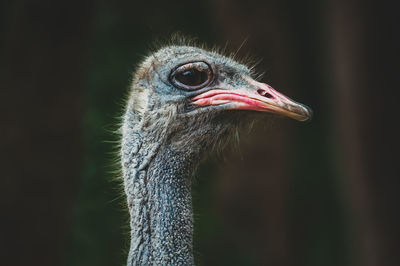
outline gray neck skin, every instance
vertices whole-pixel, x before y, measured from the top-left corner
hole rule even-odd
[[[123,139],[122,148],[122,157],[124,180],[131,220],[131,245],[127,265],[194,265],[192,240],[193,236],[193,224],[191,190],[191,177],[197,165],[199,154],[177,151],[174,146],[167,143],[156,145],[154,141],[148,140],[139,133],[128,130]]]

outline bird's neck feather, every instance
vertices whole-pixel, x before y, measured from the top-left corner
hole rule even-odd
[[[175,144],[167,143],[160,144],[161,140],[157,142],[142,135],[132,132],[125,134],[122,145],[122,158],[125,188],[131,218],[130,222],[131,228],[131,245],[128,260],[128,265],[145,265],[149,264],[164,265],[180,264],[185,265],[190,265],[194,264],[192,243],[193,233],[192,201],[191,196],[191,176],[198,163],[199,153],[196,148],[185,151],[176,148]]]

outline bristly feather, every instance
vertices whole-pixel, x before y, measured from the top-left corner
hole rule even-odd
[[[230,58],[230,59],[248,67],[251,72],[252,77],[257,80],[261,79],[265,73],[263,72],[258,72],[256,68],[262,61],[262,58],[258,58],[253,55],[248,50],[244,55],[240,55],[239,51],[245,46],[248,40],[248,37],[243,40],[239,47],[234,48],[230,46],[228,41],[222,46],[214,44],[210,45],[203,41],[201,41],[196,37],[187,35],[180,32],[175,32],[167,38],[160,38],[153,41],[148,47],[148,51],[143,54],[142,58],[137,65],[136,70],[141,63],[147,58],[163,48],[171,46],[188,46],[195,47]]]

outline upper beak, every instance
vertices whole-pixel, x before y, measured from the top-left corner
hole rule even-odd
[[[258,82],[250,78],[245,78],[250,85],[249,88],[221,89],[210,90],[193,98],[192,103],[199,106],[203,106],[227,104],[230,103],[228,109],[235,109],[254,110],[278,114],[293,118],[299,121],[306,121],[311,119],[312,115],[312,110],[308,107],[293,100],[278,92],[268,85],[263,83]]]

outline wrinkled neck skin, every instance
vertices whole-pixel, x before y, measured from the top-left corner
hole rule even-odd
[[[131,243],[127,265],[193,265],[193,226],[191,188],[191,177],[197,165],[203,149],[200,144],[191,143],[191,149],[182,149],[175,143],[170,142],[172,137],[165,132],[147,134],[145,130],[132,126],[123,126],[123,134],[121,155],[122,159],[124,183],[130,215],[131,237]]]

